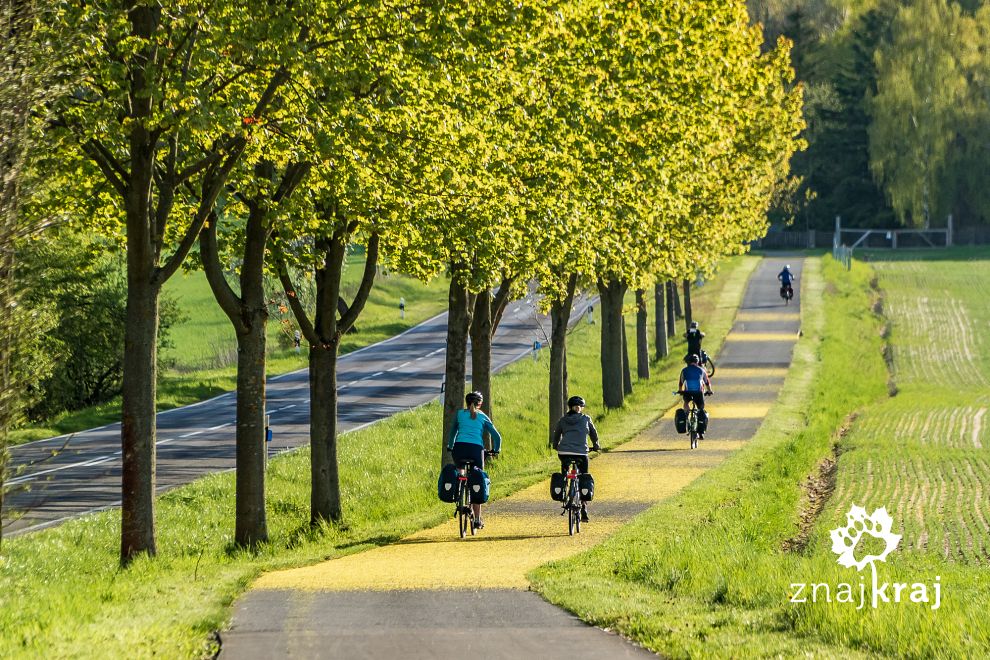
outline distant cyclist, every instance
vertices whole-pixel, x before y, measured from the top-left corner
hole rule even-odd
[[[486,431],[492,438],[492,453],[497,455],[500,451],[502,438],[487,415],[479,409],[484,401],[481,392],[470,392],[465,396],[466,408],[456,412],[452,423],[447,446],[456,465],[470,460],[480,469],[484,468],[485,449],[483,436]],[[474,527],[480,529],[485,526],[481,518],[481,504],[472,504]]]
[[[704,354],[702,347],[702,341],[705,335],[701,330],[697,321],[693,321],[690,325],[689,329],[684,336],[687,341],[687,350],[688,356],[693,355],[699,356],[699,361],[702,362]]]
[[[713,394],[711,383],[707,373],[699,364],[699,358],[697,354],[691,354],[688,359],[688,365],[681,370],[678,388],[683,398],[683,408],[686,413],[689,409],[689,404],[693,399],[699,411],[704,411],[705,407],[704,396]],[[704,439],[703,433],[697,437]]]
[[[592,440],[592,450],[601,451],[597,431],[590,416],[583,414],[585,400],[579,396],[571,396],[568,401],[568,411],[557,423],[553,433],[552,447],[557,450],[561,465],[561,472],[566,475],[571,462],[575,462],[580,473],[589,474],[588,445],[588,438]],[[581,503],[581,519],[584,523],[589,521],[586,501]]]
[[[778,279],[781,284],[780,294],[782,298],[789,299],[793,296],[793,283],[796,277],[791,271],[788,263],[778,275]]]

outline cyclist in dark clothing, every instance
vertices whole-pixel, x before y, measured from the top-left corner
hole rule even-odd
[[[592,440],[592,450],[601,451],[597,431],[590,416],[583,414],[585,402],[581,396],[573,396],[568,401],[569,410],[558,422],[554,430],[552,441],[552,447],[557,450],[561,465],[561,473],[566,474],[571,462],[575,462],[580,473],[589,474],[588,445],[588,438]],[[581,509],[581,518],[583,522],[588,522],[587,502],[582,502]]]
[[[705,335],[700,329],[698,321],[691,322],[690,328],[684,335],[687,341],[687,350],[688,356],[693,355],[699,356],[699,361],[704,354],[702,348],[702,341]]]
[[[793,289],[792,285],[796,277],[790,270],[790,266],[788,263],[778,275],[778,279],[781,284],[781,296],[787,298],[791,297],[793,294]]]

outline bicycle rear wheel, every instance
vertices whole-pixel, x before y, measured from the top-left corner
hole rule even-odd
[[[713,376],[715,372],[715,364],[713,360],[709,357],[707,357],[704,367],[709,377]]]
[[[458,513],[460,538],[465,538],[469,527],[473,534],[474,530],[472,523],[471,515],[470,503],[467,486],[463,487],[459,498]]]

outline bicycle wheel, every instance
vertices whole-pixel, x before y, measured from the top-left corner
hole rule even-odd
[[[458,509],[459,527],[460,539],[466,536],[469,526],[474,532],[471,518],[468,491],[465,485],[461,490]]]
[[[568,506],[568,530],[570,536],[580,531],[580,511],[578,487],[578,480],[573,478],[569,480],[567,508]]]
[[[715,372],[715,363],[710,357],[706,357],[706,361],[704,367],[709,377],[713,376]]]

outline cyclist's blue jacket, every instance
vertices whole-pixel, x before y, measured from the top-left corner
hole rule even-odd
[[[783,285],[790,285],[794,277],[793,273],[787,269],[785,269],[777,276]]]
[[[697,365],[689,365],[681,370],[682,391],[703,392],[705,389],[704,385],[708,380],[708,376],[704,369]]]
[[[500,451],[501,437],[489,418],[482,411],[477,411],[475,420],[471,418],[470,410],[462,409],[455,414],[447,445],[448,450],[452,449],[455,442],[484,446],[483,433],[487,431],[492,439],[492,449],[495,453]]]

